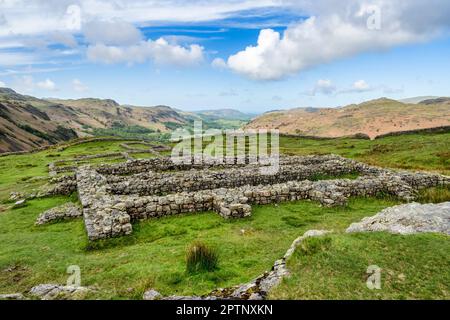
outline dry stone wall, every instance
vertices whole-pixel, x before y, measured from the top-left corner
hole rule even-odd
[[[405,201],[415,200],[417,190],[421,188],[449,184],[450,177],[421,173],[399,172],[373,167],[359,162],[336,156],[310,156],[306,157],[281,157],[280,162],[280,171],[272,176],[260,174],[258,166],[241,164],[228,166],[209,164],[202,167],[193,162],[182,165],[175,164],[168,158],[150,159],[94,168],[87,166],[80,167],[77,171],[76,177],[60,178],[60,187],[66,192],[76,187],[83,207],[83,214],[89,239],[94,240],[130,234],[132,230],[131,221],[202,211],[215,211],[224,218],[239,218],[251,216],[252,206],[307,199],[317,201],[324,206],[332,206],[345,205],[349,197],[358,196],[374,196],[380,194],[391,195]],[[361,175],[356,179],[343,179],[311,181],[312,178],[322,175],[335,175],[355,172]],[[185,170],[182,172],[160,172],[177,170]],[[154,170],[144,172],[150,168]]]
[[[76,218],[82,216],[82,211],[78,206],[73,203],[67,203],[61,206],[56,207],[46,211],[39,216],[36,222],[36,225],[43,225],[54,221],[70,219]]]
[[[334,159],[314,164],[290,164],[282,165],[277,173],[273,175],[262,174],[257,166],[247,166],[240,168],[231,168],[227,170],[200,170],[171,173],[151,172],[143,173],[125,177],[117,176],[108,176],[109,185],[108,192],[116,194],[161,195],[186,191],[195,191],[222,188],[233,188],[245,185],[265,185],[285,182],[290,181],[299,181],[309,179],[314,179],[322,175],[330,175],[335,176],[352,173],[365,174],[372,174],[373,169],[367,165],[350,160],[341,158],[343,159]]]

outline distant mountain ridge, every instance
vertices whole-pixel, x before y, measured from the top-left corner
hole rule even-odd
[[[244,113],[240,111],[233,109],[231,109],[227,108],[227,109],[205,110],[194,111],[195,114],[213,119],[217,119],[238,120],[251,120],[251,119],[256,116],[254,114]]]
[[[252,120],[245,128],[250,129],[279,129],[280,133],[321,137],[330,137],[353,136],[359,134],[364,134],[372,138],[390,133],[450,126],[450,98],[443,98],[426,100],[422,103],[415,104],[402,102],[385,98],[381,98],[356,105],[356,104],[338,108],[300,108],[266,113]]]
[[[212,119],[205,115],[180,111],[168,106],[159,106],[145,107],[126,105],[122,105],[111,99],[84,98],[80,99],[42,99],[20,94],[9,88],[0,88],[0,152],[21,151],[36,148],[79,137],[90,136],[99,133],[109,133],[110,129],[132,127],[138,131],[161,132],[167,132],[180,127],[190,127],[195,119],[204,120],[210,127],[219,128],[226,128],[244,125],[248,121],[241,121],[242,116],[239,111],[227,109],[228,118],[223,124],[221,117]],[[240,116],[236,121],[233,115]]]

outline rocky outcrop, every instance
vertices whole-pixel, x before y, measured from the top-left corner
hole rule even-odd
[[[446,202],[439,204],[425,204],[413,203],[391,207],[384,210],[374,216],[365,218],[360,222],[352,224],[346,231],[347,233],[364,232],[378,232],[383,231],[396,234],[411,234],[427,232],[433,232],[446,234],[450,235],[450,202]]]
[[[65,286],[54,284],[41,284],[32,288],[29,293],[32,297],[38,298],[42,300],[80,300],[86,297],[86,295],[92,290],[86,287],[76,286]]]
[[[36,225],[41,225],[49,223],[53,221],[63,220],[76,218],[82,216],[82,212],[79,206],[78,206],[73,203],[66,203],[66,204],[56,207],[46,211],[39,216],[36,222]]]
[[[0,300],[23,300],[26,298],[20,293],[15,293],[11,294],[0,294]]]

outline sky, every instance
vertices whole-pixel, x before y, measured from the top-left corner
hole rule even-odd
[[[90,97],[114,99],[122,104],[145,106],[166,105],[189,111],[208,109],[232,108],[249,113],[259,113],[271,110],[304,107],[336,107],[383,97],[398,99],[419,96],[450,96],[450,1],[446,0],[242,0],[209,0],[149,0],[0,0],[0,87],[9,87],[21,93],[40,97],[77,98]]]

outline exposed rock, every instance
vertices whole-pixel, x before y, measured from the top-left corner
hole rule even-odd
[[[157,291],[153,289],[150,289],[144,293],[143,298],[145,300],[157,300],[162,298],[162,295]]]
[[[70,219],[82,216],[82,212],[80,207],[71,202],[59,206],[46,211],[39,216],[36,222],[36,225],[41,225],[57,220]]]
[[[425,204],[413,203],[391,207],[384,210],[374,216],[365,218],[358,223],[354,223],[345,231],[349,233],[373,231],[371,232],[384,231],[397,234],[410,234],[426,232],[434,232],[448,234],[450,235],[450,202],[446,202],[439,204]]]
[[[0,300],[23,300],[26,298],[20,293],[16,293],[12,294],[0,294]]]
[[[17,192],[11,192],[10,195],[9,201],[10,199],[10,201],[14,201],[15,202],[20,200],[26,197],[25,196],[23,193]]]
[[[54,284],[41,284],[34,287],[30,290],[29,294],[38,298],[42,300],[76,300],[83,299],[91,291],[88,287],[65,286]]]

